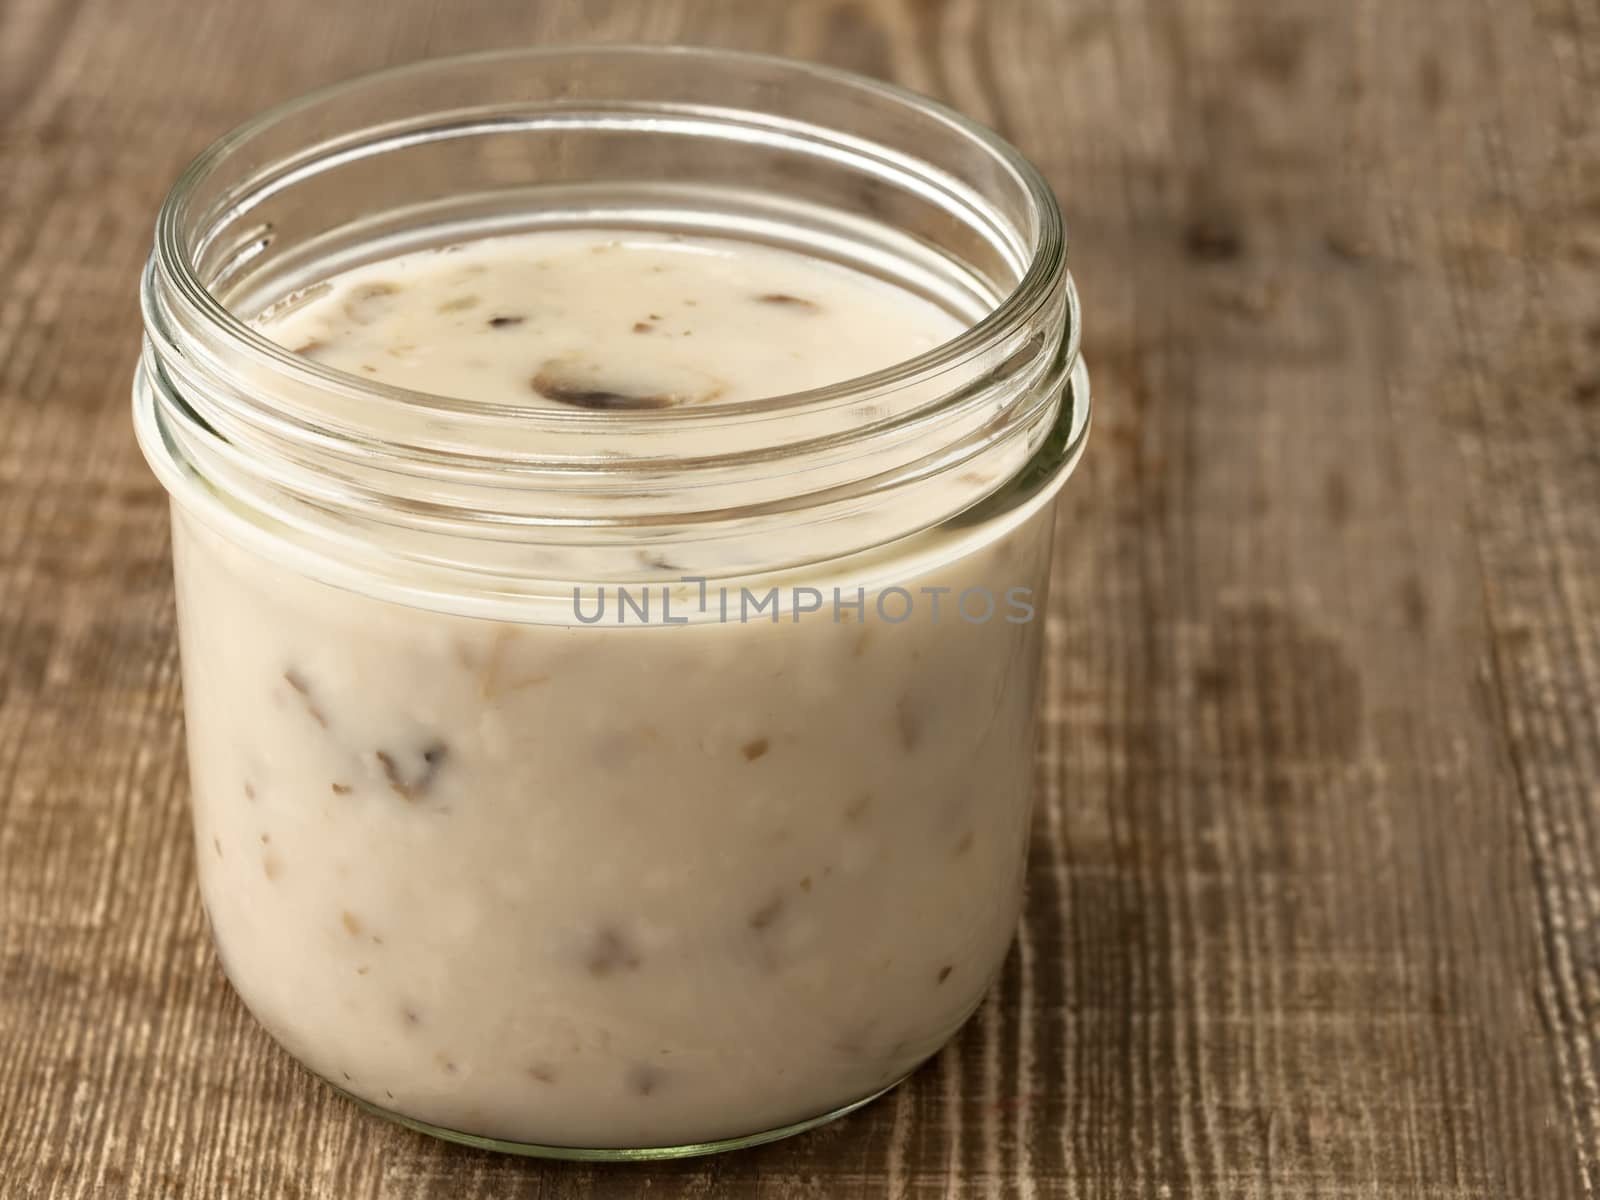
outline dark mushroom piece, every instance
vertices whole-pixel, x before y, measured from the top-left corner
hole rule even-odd
[[[707,378],[683,381],[690,387],[666,386],[610,376],[589,365],[562,359],[553,359],[544,363],[532,378],[531,385],[536,394],[554,402],[594,411],[633,411],[656,410],[692,403],[702,403],[715,397],[722,388]]]
[[[820,306],[814,301],[786,293],[772,292],[762,294],[755,297],[758,302],[778,307],[788,308],[796,311],[815,312],[820,310]]]
[[[448,748],[443,742],[433,741],[424,746],[418,756],[420,763],[403,763],[387,750],[379,749],[374,754],[391,789],[405,801],[415,802],[426,794],[448,757]]]

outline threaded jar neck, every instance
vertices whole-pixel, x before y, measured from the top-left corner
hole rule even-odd
[[[646,577],[651,547],[670,546],[673,568],[723,577],[794,568],[870,551],[939,526],[1075,459],[1088,425],[1087,391],[1078,360],[1080,321],[1057,203],[1035,169],[997,137],[937,105],[880,83],[805,64],[711,50],[611,46],[498,53],[424,63],[356,80],[279,108],[227,135],[195,160],[164,203],[142,292],[146,337],[136,390],[137,427],[149,458],[175,495],[253,523],[312,556],[381,573],[434,571],[441,588],[509,593],[559,582]],[[734,404],[635,413],[514,407],[402,389],[312,363],[270,342],[249,319],[281,296],[360,263],[479,237],[556,228],[646,230],[741,239],[806,253],[872,273],[960,316],[966,332],[918,358],[826,387]]]

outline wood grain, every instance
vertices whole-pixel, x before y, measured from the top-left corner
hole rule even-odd
[[[1570,0],[992,1],[327,4],[8,0],[0,4],[0,1137],[0,1196],[11,1197],[958,1197],[1593,1197],[1600,1188],[1600,154],[1600,9]],[[363,1116],[305,1075],[252,1024],[220,978],[205,936],[190,860],[164,501],[132,443],[126,396],[138,335],[135,282],[160,196],[190,154],[260,106],[359,70],[430,54],[532,41],[619,38],[728,44],[826,59],[934,93],[1000,128],[1045,167],[1068,211],[1099,407],[1093,448],[1062,502],[1029,905],[1004,979],[960,1039],[904,1088],[847,1121],[793,1141],[718,1159],[631,1169],[511,1161],[427,1141]]]

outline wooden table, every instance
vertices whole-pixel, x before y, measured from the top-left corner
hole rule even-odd
[[[1574,0],[1082,0],[377,4],[302,0],[0,0],[0,1197],[322,1198],[671,1196],[1410,1197],[1558,1200],[1600,1191],[1600,7]],[[1063,498],[1029,906],[1001,984],[955,1045],[892,1096],[825,1131],[736,1156],[630,1169],[515,1161],[433,1142],[364,1116],[308,1077],[249,1020],[214,965],[192,876],[164,498],[132,443],[127,390],[139,332],[134,286],[159,199],[186,159],[239,118],[318,83],[423,55],[532,40],[694,40],[826,59],[936,94],[1001,129],[1043,167],[1062,195],[1086,309],[1099,415],[1090,454]]]

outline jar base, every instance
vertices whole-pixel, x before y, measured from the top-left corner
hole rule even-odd
[[[897,1087],[915,1072],[915,1068],[867,1096],[816,1116],[762,1132],[706,1142],[681,1145],[635,1148],[593,1148],[556,1146],[491,1138],[434,1125],[384,1108],[328,1082],[330,1088],[368,1113],[425,1135],[474,1148],[525,1157],[588,1162],[620,1162],[666,1160],[698,1157],[757,1146],[803,1133],[843,1117],[871,1103]]]

